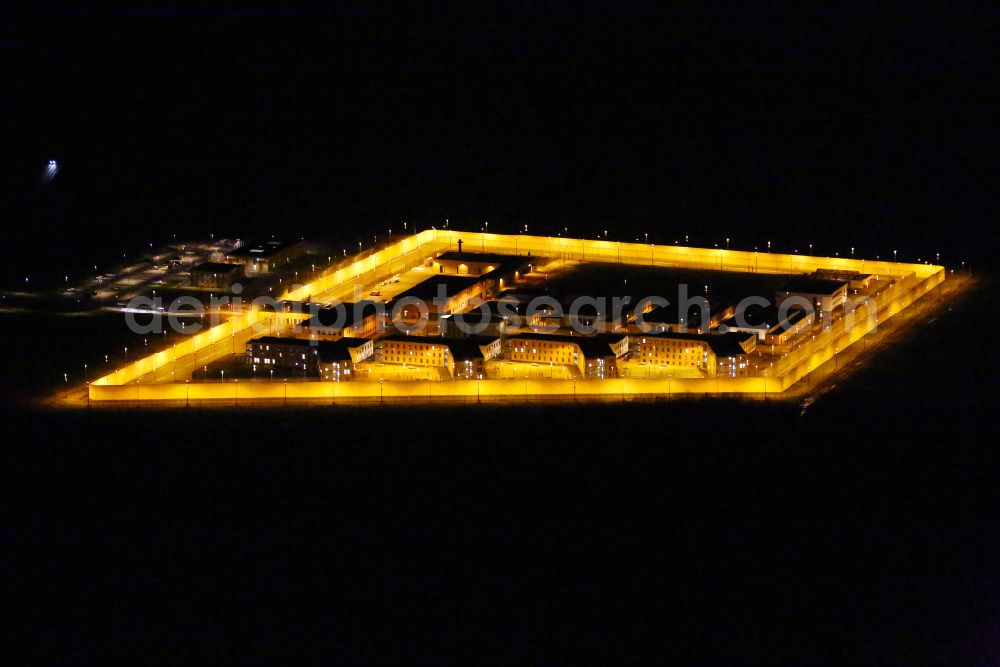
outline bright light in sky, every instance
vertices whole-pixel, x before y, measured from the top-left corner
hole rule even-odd
[[[47,183],[52,181],[57,173],[59,168],[58,164],[56,160],[49,160],[47,166],[44,171],[42,176],[42,180]]]

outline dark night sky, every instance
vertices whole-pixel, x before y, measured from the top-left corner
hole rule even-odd
[[[1000,596],[995,370],[994,283],[989,279],[904,340],[884,347],[815,402],[707,400],[608,403],[189,409],[35,409],[6,398],[78,381],[120,340],[121,320],[3,312],[0,352],[0,664],[421,664],[817,664],[842,665],[999,664]],[[339,5],[290,1],[279,11],[233,2],[224,10],[48,11],[23,1],[0,5],[0,285],[59,281],[176,234],[338,234],[348,246],[402,222],[533,229],[672,240],[795,249],[920,257],[985,264],[992,253],[996,155],[997,10],[988,4],[887,9],[880,3],[779,4],[750,10],[743,2],[706,2],[668,11],[653,3],[505,3],[489,10],[432,2],[402,17],[382,3]],[[42,188],[39,176],[50,158],[62,164],[54,183]]]
[[[569,225],[580,234],[610,227],[624,236],[647,232],[667,243],[686,233],[707,244],[728,235],[745,248],[771,240],[785,248],[812,242],[831,253],[854,245],[873,255],[897,248],[912,259],[939,251],[955,259],[980,253],[996,144],[988,102],[997,63],[988,50],[996,18],[987,10],[873,12],[864,6],[749,11],[740,3],[712,3],[698,10],[667,10],[644,4],[609,10],[589,3],[573,11],[552,4],[513,3],[489,11],[434,4],[405,18],[376,3],[332,12],[301,5],[277,14],[241,8],[220,12],[138,12],[116,16],[31,16],[9,9],[1,41],[9,84],[3,88],[2,190],[6,216],[18,231],[4,248],[9,272],[26,271],[23,249],[41,234],[58,236],[100,258],[175,233],[341,233],[355,239],[407,219],[433,225],[446,218],[476,227],[486,218],[499,230],[527,222],[539,230]],[[36,175],[53,156],[63,165],[56,184],[39,190]]]

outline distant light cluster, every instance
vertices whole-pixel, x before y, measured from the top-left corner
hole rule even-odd
[[[59,169],[58,161],[54,160],[49,160],[47,165],[44,171],[42,176],[42,180],[46,183],[51,182],[55,177]]]

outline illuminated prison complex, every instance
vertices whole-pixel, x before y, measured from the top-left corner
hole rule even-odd
[[[332,269],[281,296],[282,309],[248,308],[223,322],[101,377],[88,386],[93,401],[179,401],[326,400],[483,397],[674,395],[706,393],[779,394],[944,281],[944,268],[933,265],[552,237],[430,230],[409,236]],[[651,321],[640,323],[634,312],[622,318],[595,312],[571,322],[539,310],[527,317],[526,298],[544,293],[545,272],[590,263],[790,276],[774,294],[775,304],[750,313],[735,313],[731,303],[711,303],[707,316],[683,322],[688,315],[656,307],[640,309]],[[228,360],[253,368],[251,378],[206,379],[197,372]],[[329,294],[379,294],[385,289],[385,298],[342,302]],[[469,334],[456,325],[456,317],[481,328]],[[572,331],[567,324],[590,324],[593,333]],[[300,371],[275,378],[275,368]],[[297,310],[294,305],[307,303],[322,310]],[[509,313],[526,314],[521,322],[512,322]],[[272,256],[281,257],[289,248],[279,248]]]

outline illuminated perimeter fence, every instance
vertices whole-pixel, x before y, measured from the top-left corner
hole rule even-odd
[[[247,341],[261,335],[281,334],[292,322],[283,314],[254,309],[117,370],[89,384],[89,398],[94,401],[241,401],[439,399],[515,398],[537,396],[565,397],[668,396],[688,394],[779,394],[945,281],[945,271],[941,266],[836,258],[549,237],[458,232],[450,230],[425,230],[330,272],[283,295],[285,299],[300,300],[351,287],[363,290],[393,275],[413,268],[440,251],[456,248],[460,238],[465,250],[540,256],[570,260],[767,273],[800,273],[823,269],[850,270],[892,277],[896,282],[846,317],[838,318],[829,329],[804,342],[761,375],[750,377],[683,378],[632,378],[571,380],[491,379],[485,380],[320,382],[316,381],[191,382],[192,371],[227,356],[244,353]]]

